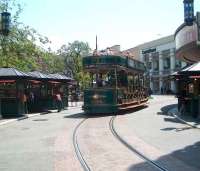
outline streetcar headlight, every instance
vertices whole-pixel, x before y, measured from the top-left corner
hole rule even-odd
[[[95,100],[99,99],[99,95],[97,94],[95,94],[91,97]]]

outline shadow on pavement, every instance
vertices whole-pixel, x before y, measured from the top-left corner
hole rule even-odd
[[[167,155],[162,156],[155,160],[153,161],[160,165],[164,167],[166,169],[170,171],[183,171],[187,170],[194,171],[199,171],[200,169],[200,142],[197,142],[193,144],[185,147],[185,148],[177,150]],[[147,163],[149,162],[145,162],[137,164],[136,164],[129,167],[128,171],[138,171],[136,170],[153,171],[158,169],[154,168]],[[185,168],[175,159],[177,159],[187,166]]]
[[[96,118],[105,117],[117,115],[120,115],[133,114],[133,113],[146,108],[149,106],[138,106],[140,107],[136,107],[132,109],[121,111],[117,113],[101,114],[102,113],[92,114],[87,113],[87,114],[83,112],[69,115],[64,116],[64,118],[71,118],[75,119],[78,118],[76,119],[83,118]]]
[[[145,105],[143,106],[139,106],[131,109],[127,109],[119,112],[117,113],[118,115],[131,114],[135,112],[139,111],[148,107],[149,106]]]
[[[176,118],[164,118],[164,121],[169,122],[179,123],[183,123],[184,124],[183,122]]]
[[[170,131],[174,130],[174,131],[178,132],[191,129],[195,129],[189,126],[185,126],[185,127],[180,128],[170,127],[161,129],[159,130],[166,131]]]
[[[66,115],[62,117],[64,118],[69,118],[74,119],[87,118],[87,117],[82,111],[81,113],[77,113],[69,115]]]
[[[200,124],[200,118],[196,118],[188,114],[184,114],[180,115],[182,114],[177,114],[179,118],[185,121],[185,122],[192,123],[192,125],[197,126],[199,126]]]
[[[27,116],[28,115],[21,115],[17,116],[2,116],[4,117],[0,118],[0,121],[6,119],[19,119],[19,118]]]
[[[168,118],[170,117],[164,118],[164,121],[171,122],[186,124],[187,124],[191,126],[196,128],[200,128],[200,118],[196,118],[191,115],[187,114],[180,114],[177,110],[177,106],[179,105],[175,104],[171,104],[173,105],[168,105],[161,108],[161,112],[157,112],[158,115],[173,116],[173,118]],[[181,130],[185,130],[187,129],[183,129]],[[170,112],[168,111],[171,110]]]
[[[177,104],[173,104],[165,106],[160,109],[162,111],[157,113],[157,114],[167,116],[164,119],[165,122],[170,122],[183,124],[185,125],[185,123],[179,119],[175,117],[173,115],[169,113],[169,110],[176,108],[177,108]],[[183,126],[185,127],[180,128],[172,127],[160,129],[160,130],[165,131],[170,131],[175,130],[177,132],[186,130],[190,129],[194,129],[193,128],[188,126]],[[173,117],[167,117],[169,116],[173,116]]]
[[[173,104],[165,106],[160,109],[161,111],[156,113],[159,115],[165,115],[169,116],[169,113],[168,113],[170,109],[178,107],[177,106],[177,104]]]
[[[35,119],[31,121],[48,121],[48,119],[44,119],[40,118],[42,119]]]
[[[166,131],[176,130],[176,128],[174,127],[166,127],[168,128],[163,128],[159,130]]]
[[[81,113],[76,113],[71,115],[67,115],[63,117],[66,118],[71,118],[75,119],[78,118],[76,119],[85,118],[98,118],[112,116],[116,115],[114,114],[87,114],[83,112]]]
[[[186,121],[191,122],[195,122],[195,126],[196,125],[200,124],[200,119],[199,118],[195,118],[192,116],[188,116],[187,114],[183,115],[185,114],[181,115],[182,116],[179,115],[180,118],[185,120]]]
[[[103,117],[114,116],[114,114],[86,114],[83,112],[81,113],[80,113],[69,115],[64,116],[64,118],[71,118],[75,119],[86,118],[98,118]]]

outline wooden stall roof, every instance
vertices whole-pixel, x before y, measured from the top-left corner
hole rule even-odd
[[[21,71],[14,68],[8,68],[4,67],[6,68],[0,68],[0,79],[19,79],[24,78],[22,79],[29,78],[31,77],[27,74]]]
[[[199,76],[200,74],[200,62],[196,62],[198,63],[195,63],[182,69],[182,70],[177,73],[183,77],[184,76],[188,77],[189,76]]]
[[[200,62],[196,62],[198,63],[195,63],[189,66],[184,67],[182,70],[175,72],[170,75],[172,79],[181,79],[185,80],[183,79],[194,78],[200,78]]]
[[[39,81],[45,80],[51,83],[57,83],[66,82],[73,85],[75,81],[75,80],[71,78],[61,74],[56,73],[54,74],[45,74],[38,71],[34,71],[32,72],[28,72],[28,76],[29,75],[33,78],[31,79],[41,80]]]
[[[53,79],[55,78],[51,77],[47,74],[42,73],[38,71],[35,71],[31,72],[26,73],[33,78],[41,80],[48,80]]]
[[[196,62],[198,63],[194,63],[194,64],[187,67],[181,70],[180,72],[200,72],[200,62]]]
[[[61,74],[56,73],[54,74],[47,74],[52,78],[53,78],[57,80],[63,80],[70,81],[74,79],[71,78]]]
[[[39,83],[40,81],[44,81],[61,82],[66,82],[72,85],[76,85],[76,81],[72,78],[66,76],[62,74],[54,73],[56,74],[45,74],[38,71],[28,72],[26,73],[14,68],[3,67],[5,68],[0,68],[0,82],[7,82],[7,80],[15,80],[13,81],[20,79],[25,79],[35,83]]]

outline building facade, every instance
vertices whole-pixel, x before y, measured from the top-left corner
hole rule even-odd
[[[174,81],[170,79],[170,75],[175,72],[180,70],[182,67],[186,66],[186,63],[176,59],[175,54],[175,46],[174,35],[170,35],[170,36],[165,37],[152,41],[139,45],[136,47],[123,51],[123,52],[127,52],[131,54],[135,58],[145,63],[147,70],[148,85],[151,89],[154,94],[167,94],[174,93],[176,92],[176,88],[175,83]]]

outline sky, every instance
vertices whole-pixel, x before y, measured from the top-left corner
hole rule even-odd
[[[20,19],[23,23],[32,27],[38,31],[41,34],[48,37],[52,42],[51,46],[53,50],[59,49],[61,45],[71,43],[76,40],[88,42],[91,48],[95,49],[95,37],[98,36],[98,49],[104,49],[113,45],[121,45],[121,50],[129,49],[143,43],[173,34],[179,25],[183,24],[183,0],[150,0],[152,1],[144,0],[18,0],[22,3],[23,9]],[[200,2],[193,0],[195,1],[194,5],[195,13],[200,10]]]

